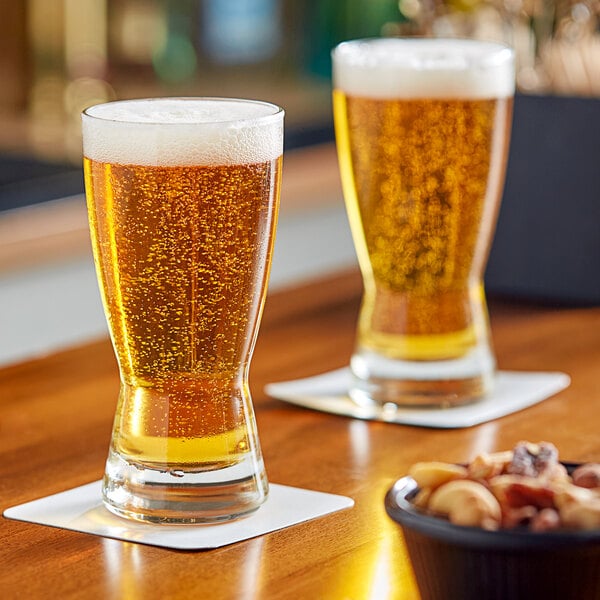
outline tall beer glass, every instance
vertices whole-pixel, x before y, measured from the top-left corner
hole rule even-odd
[[[505,172],[514,90],[514,53],[504,46],[470,40],[410,39],[389,38],[344,42],[333,51],[334,107],[337,146],[345,200],[364,283],[364,294],[359,318],[356,347],[351,363],[354,381],[350,396],[362,405],[452,406],[473,401],[485,394],[492,386],[495,362],[491,346],[482,278],[499,205]]]
[[[268,488],[248,385],[248,372],[266,292],[278,209],[284,111],[270,104],[243,100],[182,98],[123,101],[94,106],[83,113],[84,166],[90,226],[99,285],[120,370],[121,387],[103,485],[104,502],[111,511],[133,519],[161,522],[208,522],[229,519],[253,511],[266,499]]]

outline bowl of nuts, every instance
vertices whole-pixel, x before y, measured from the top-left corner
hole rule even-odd
[[[600,463],[581,464],[560,462],[557,449],[550,443],[521,442],[511,451],[480,455],[467,465],[438,462],[423,462],[412,465],[407,476],[398,480],[386,495],[385,505],[388,515],[401,526],[422,600],[529,600],[557,598],[564,600],[600,600]]]

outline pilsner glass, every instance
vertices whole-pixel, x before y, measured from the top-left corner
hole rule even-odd
[[[504,180],[514,92],[514,58],[511,49],[498,44],[467,40],[385,38],[344,42],[333,50],[334,113],[339,162],[346,205],[364,283],[364,291],[358,326],[356,347],[351,362],[353,381],[350,396],[361,405],[450,406],[474,401],[490,391],[496,363],[491,346],[482,277],[495,224]]]
[[[244,100],[197,98],[117,101],[88,108],[83,115],[84,164],[89,220],[99,285],[120,372],[121,387],[103,485],[104,502],[111,511],[133,519],[161,522],[209,522],[234,518],[257,509],[267,496],[268,488],[248,385],[248,370],[266,294],[278,208],[283,134],[283,110],[271,104]]]

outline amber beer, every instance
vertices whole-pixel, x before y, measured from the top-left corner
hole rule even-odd
[[[494,359],[490,346],[482,278],[502,190],[510,129],[514,81],[512,52],[503,46],[476,41],[381,39],[343,43],[334,52],[334,111],[339,159],[346,203],[365,286],[358,328],[357,347],[351,363],[355,381],[351,396],[363,404],[446,405],[469,402],[487,393],[493,381]]]
[[[198,522],[229,518],[255,509],[266,498],[267,486],[247,382],[249,364],[265,297],[276,224],[281,163],[282,110],[269,104],[230,100],[168,99],[111,103],[91,108],[84,115],[84,164],[90,224],[99,282],[121,375],[121,389],[104,483],[104,500],[113,512],[138,519],[183,522]]]

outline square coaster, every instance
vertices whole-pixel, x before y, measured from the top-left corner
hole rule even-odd
[[[570,383],[569,375],[558,372],[533,372],[501,371],[497,373],[493,391],[480,401],[467,405],[456,407],[439,409],[423,408],[398,408],[389,404],[382,407],[363,407],[356,404],[351,400],[347,393],[351,383],[352,376],[349,368],[343,368],[316,376],[292,381],[269,384],[265,388],[265,392],[273,397],[302,407],[354,418],[433,428],[462,428],[474,426],[524,409],[540,402],[566,388]]]
[[[268,499],[257,511],[246,517],[217,524],[203,525],[179,525],[142,523],[116,516],[105,508],[101,499],[101,480],[4,510],[6,518],[66,529],[125,541],[181,550],[200,550],[220,547],[324,516],[354,506],[354,501],[347,497],[275,484],[271,484]]]

